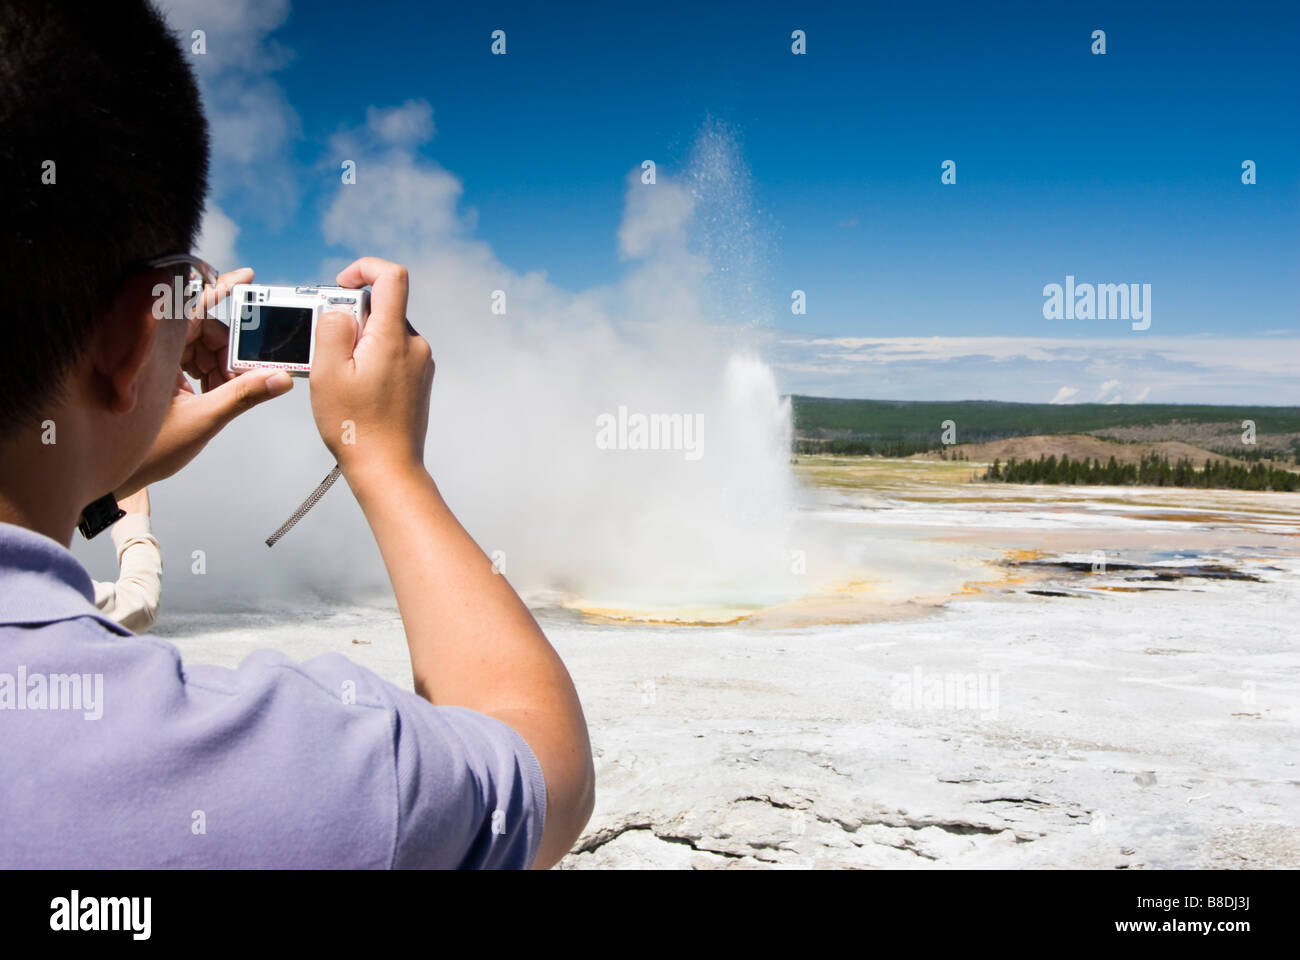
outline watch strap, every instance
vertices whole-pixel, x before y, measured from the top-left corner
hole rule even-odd
[[[88,541],[110,527],[125,515],[125,511],[121,509],[112,493],[108,493],[89,504],[84,508],[78,523],[78,529]]]

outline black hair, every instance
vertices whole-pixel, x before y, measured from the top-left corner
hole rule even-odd
[[[98,319],[113,302],[130,267],[146,259],[189,249],[200,224],[207,184],[208,134],[197,85],[187,56],[157,10],[145,0],[0,0],[0,287],[6,295],[0,309],[0,439],[40,421],[59,394],[68,372],[81,356]]]

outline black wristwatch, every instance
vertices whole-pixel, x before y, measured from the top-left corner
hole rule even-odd
[[[87,505],[83,510],[77,528],[86,539],[91,539],[110,527],[127,513],[119,507],[114,495],[109,493]]]

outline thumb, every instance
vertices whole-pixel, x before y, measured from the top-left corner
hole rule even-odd
[[[320,315],[317,321],[315,336],[315,349],[312,360],[313,369],[319,368],[329,370],[352,358],[358,332],[357,321],[351,313],[331,312]]]
[[[283,371],[249,371],[201,395],[202,401],[208,405],[215,419],[224,424],[239,414],[272,398],[288,392],[293,386],[291,375]]]

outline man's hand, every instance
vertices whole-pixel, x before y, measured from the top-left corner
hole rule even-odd
[[[215,287],[205,288],[189,324],[171,407],[149,454],[133,476],[114,492],[119,502],[144,487],[174,474],[191,461],[222,428],[239,414],[292,388],[292,378],[285,372],[250,371],[237,376],[227,369],[226,358],[229,330],[221,321],[207,315],[208,311],[228,295],[235,284],[252,282],[254,272],[247,267],[220,276]],[[184,374],[189,374],[199,381],[201,393],[196,393]]]
[[[229,326],[209,314],[212,309],[229,295],[235,285],[251,283],[255,275],[251,268],[241,268],[219,276],[215,286],[206,286],[195,302],[193,310],[189,317],[186,342],[181,361],[182,371],[198,381],[202,390],[214,390],[235,376],[226,366],[229,335]]]
[[[320,317],[310,377],[312,409],[318,430],[351,484],[358,466],[368,472],[417,467],[423,471],[423,454],[434,365],[429,344],[407,324],[408,276],[404,266],[367,256],[358,260],[338,274],[337,284],[348,289],[371,285],[371,312],[358,340],[356,320],[349,314],[333,313]]]

